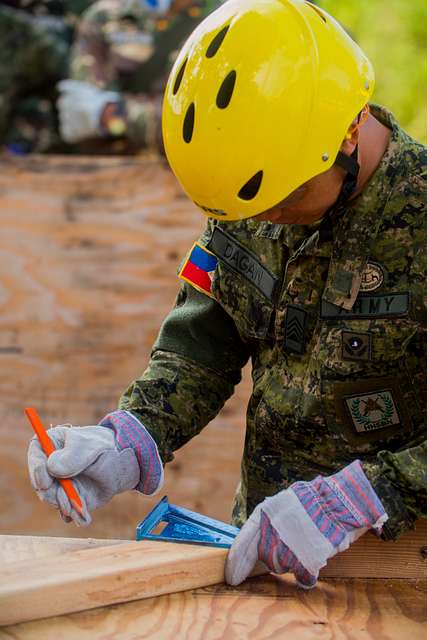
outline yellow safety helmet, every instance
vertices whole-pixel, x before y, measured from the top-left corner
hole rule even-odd
[[[359,47],[328,13],[305,0],[229,0],[200,23],[184,45],[172,69],[166,89],[163,106],[163,135],[166,154],[171,167],[186,193],[209,217],[232,221],[256,215],[276,205],[307,180],[327,170],[334,162],[351,123],[369,99],[374,87],[374,75],[372,65]]]

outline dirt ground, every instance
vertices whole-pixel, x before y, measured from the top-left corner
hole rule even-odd
[[[32,433],[23,415],[23,407],[35,405],[46,424],[71,423],[81,425],[94,424],[116,406],[117,399],[126,386],[144,370],[161,321],[173,303],[178,286],[176,271],[180,261],[204,225],[201,214],[182,192],[162,161],[156,159],[36,157],[22,160],[0,159],[0,204],[2,227],[0,238],[0,412],[0,533],[113,538],[133,538],[136,525],[165,493],[172,502],[227,521],[238,477],[244,432],[245,410],[250,387],[250,372],[245,370],[244,379],[218,417],[197,437],[177,454],[174,462],[166,467],[166,484],[158,497],[148,499],[135,492],[123,493],[94,515],[94,522],[87,530],[64,524],[55,511],[38,500],[29,483],[25,454]]]

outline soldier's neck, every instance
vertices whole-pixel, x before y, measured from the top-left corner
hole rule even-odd
[[[359,131],[358,149],[359,153],[359,162],[360,168],[356,190],[352,197],[353,198],[357,197],[363,190],[378,167],[389,144],[391,134],[391,130],[385,126],[370,114],[367,120]]]

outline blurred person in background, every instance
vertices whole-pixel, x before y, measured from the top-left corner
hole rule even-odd
[[[161,149],[161,108],[162,96],[168,75],[180,47],[201,20],[220,5],[219,0],[99,0],[85,12],[79,25],[71,53],[69,79],[59,83],[60,97],[58,101],[61,135],[64,140],[82,153],[131,153],[143,148]]]
[[[56,83],[62,78],[67,77],[69,52],[76,24],[80,15],[92,3],[87,0],[3,0],[0,4],[0,143],[9,151],[16,154],[26,154],[32,152],[44,152],[61,148],[60,142],[56,109],[55,105],[57,97]]]

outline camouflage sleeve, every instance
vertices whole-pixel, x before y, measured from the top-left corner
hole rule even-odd
[[[405,450],[393,453],[388,451],[379,452],[377,462],[363,465],[365,472],[381,501],[389,517],[383,529],[383,538],[388,539],[395,539],[404,532],[414,528],[415,521],[419,518],[427,518],[427,440],[418,445]]]
[[[175,307],[164,321],[154,347],[149,366],[140,379],[134,381],[120,399],[119,408],[129,410],[139,418],[157,443],[163,463],[173,460],[173,452],[199,433],[206,424],[215,417],[227,399],[232,395],[235,386],[241,379],[241,369],[249,358],[248,349],[242,342],[232,320],[215,300],[197,291],[188,284],[184,284],[179,292]]]

